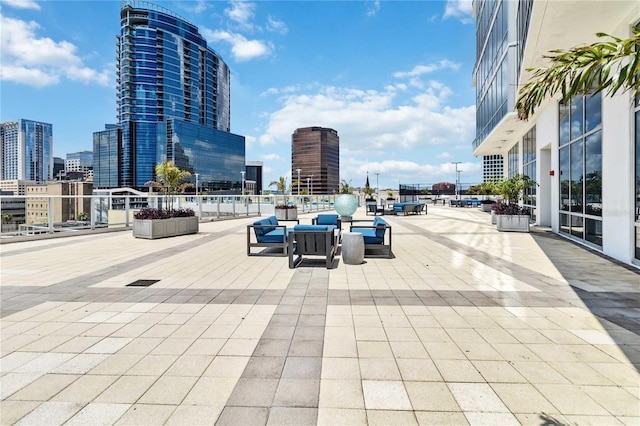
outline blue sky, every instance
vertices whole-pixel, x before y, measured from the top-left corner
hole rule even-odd
[[[475,24],[471,16],[471,0],[423,1],[258,1],[155,1],[198,26],[211,47],[221,55],[231,68],[231,131],[246,137],[246,159],[264,161],[264,178],[267,183],[291,172],[291,135],[296,128],[312,126],[331,127],[339,132],[341,149],[341,178],[356,186],[363,186],[367,173],[373,186],[378,172],[379,187],[397,187],[398,182],[428,184],[443,181],[455,182],[455,161],[464,185],[481,182],[481,159],[473,157],[471,144],[475,133],[475,90],[472,86],[472,74],[475,58]],[[23,118],[53,123],[54,155],[64,158],[69,151],[92,150],[92,133],[116,121],[115,67],[116,37],[119,32],[119,1],[1,0],[1,41],[0,122]]]

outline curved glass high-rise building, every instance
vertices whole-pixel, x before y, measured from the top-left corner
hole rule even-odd
[[[180,168],[199,174],[202,188],[213,190],[222,189],[231,181],[240,181],[240,170],[244,170],[244,137],[230,133],[230,69],[200,34],[197,27],[167,9],[147,2],[123,0],[120,12],[121,32],[117,39],[117,110],[118,126],[121,131],[121,144],[118,150],[118,186],[141,187],[154,178],[155,165],[166,160],[173,160]],[[100,139],[99,131],[94,137]]]

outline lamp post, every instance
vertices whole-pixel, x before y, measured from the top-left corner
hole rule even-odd
[[[310,188],[310,177],[307,177],[307,191],[309,194]]]
[[[458,178],[459,180],[458,168],[458,164],[463,163],[459,161],[457,162],[452,162],[450,163],[455,165],[456,175],[456,183],[455,192],[456,200],[458,200],[459,191],[458,189],[459,185]]]
[[[315,175],[310,175],[311,183],[310,190],[310,194],[312,197],[313,193],[313,176]]]
[[[460,174],[460,173],[464,172],[462,170],[458,170],[457,173],[457,184],[456,188],[458,192],[459,195],[460,193],[460,191],[459,186],[461,185]]]
[[[199,181],[199,173],[195,173],[195,188],[196,196],[198,195]]]
[[[242,178],[241,183],[241,195],[244,195],[244,189],[245,175],[246,171],[241,171]]]
[[[300,195],[300,178],[301,170],[302,169],[298,168],[296,169],[298,178],[297,181],[297,195]]]

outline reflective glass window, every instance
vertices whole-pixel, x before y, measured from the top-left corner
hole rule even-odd
[[[585,174],[585,198],[586,202],[585,209],[586,214],[598,216],[602,216],[602,156],[601,131],[597,131],[586,138]]]

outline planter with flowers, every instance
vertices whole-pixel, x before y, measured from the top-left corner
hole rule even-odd
[[[517,174],[510,178],[500,181],[495,184],[495,190],[506,202],[499,202],[492,206],[492,224],[494,219],[497,226],[498,231],[529,232],[530,214],[529,209],[518,204],[518,200],[522,198],[526,190],[536,185],[535,181],[531,180],[527,175]]]
[[[170,161],[157,165],[155,170],[158,181],[152,181],[147,183],[165,194],[165,200],[166,208],[144,208],[134,213],[133,230],[133,236],[137,238],[154,239],[197,233],[199,229],[199,219],[191,209],[174,209],[171,195],[193,185],[189,183],[180,183],[185,177],[191,176],[189,172],[181,170]]]
[[[297,206],[288,202],[288,198],[287,193],[290,188],[287,184],[287,180],[285,176],[280,176],[278,181],[272,181],[268,186],[276,186],[277,190],[283,194],[283,202],[279,202],[275,207],[274,211],[275,215],[278,220],[293,220],[297,219],[298,215]]]

